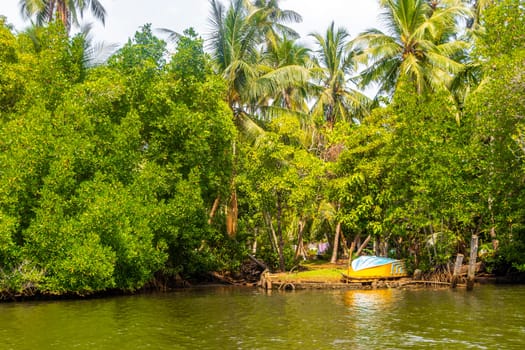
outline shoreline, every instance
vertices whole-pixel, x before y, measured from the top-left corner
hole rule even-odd
[[[12,294],[0,290],[0,303],[41,301],[82,300],[97,299],[155,293],[165,293],[212,288],[232,287],[237,288],[255,288],[270,291],[321,290],[364,290],[397,289],[436,288],[442,289],[451,288],[449,282],[426,280],[418,280],[408,277],[386,280],[368,280],[343,282],[334,280],[302,280],[293,278],[294,273],[269,274],[262,278],[257,282],[229,283],[222,281],[199,281],[192,284],[188,283],[174,287],[160,288],[149,286],[134,291],[112,290],[99,291],[87,294],[72,293],[54,294],[37,291],[31,294]],[[476,286],[491,284],[496,285],[525,285],[525,274],[504,276],[486,275],[475,276],[475,282]],[[460,290],[467,286],[463,282],[457,285]]]

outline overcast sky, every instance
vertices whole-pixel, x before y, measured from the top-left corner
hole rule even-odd
[[[179,32],[189,27],[195,28],[198,33],[205,38],[210,31],[208,20],[210,9],[209,0],[99,0],[107,11],[105,28],[98,22],[94,23],[93,33],[96,41],[121,44],[125,43],[129,37],[133,36],[136,30],[145,23],[151,23],[153,28],[166,28]],[[309,45],[308,34],[314,32],[324,33],[333,20],[337,26],[345,27],[350,33],[352,38],[365,29],[379,26],[377,19],[379,13],[377,0],[281,0],[281,8],[293,10],[302,15],[303,19],[302,23],[292,25]],[[19,0],[0,0],[0,15],[6,16],[9,23],[13,24],[18,31],[22,29],[29,24],[21,18],[19,8]],[[222,4],[228,4],[230,0],[222,0]],[[158,37],[163,35],[157,32]]]

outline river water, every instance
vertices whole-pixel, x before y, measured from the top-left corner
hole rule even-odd
[[[407,349],[411,348],[460,349],[525,349],[525,286],[478,286],[471,292],[444,289],[344,291],[296,291],[267,293],[261,290],[245,288],[210,288],[194,289],[161,294],[148,294],[102,299],[22,302],[0,304],[0,349],[32,350],[61,349],[289,349]]]

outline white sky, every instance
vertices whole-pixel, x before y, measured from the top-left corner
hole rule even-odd
[[[179,32],[189,27],[193,27],[205,39],[210,31],[208,21],[210,6],[208,0],[99,0],[107,11],[105,28],[98,22],[88,19],[88,21],[94,22],[93,29],[95,40],[110,43],[122,44],[132,37],[139,27],[146,23],[151,23],[153,28],[166,28]],[[310,46],[308,34],[314,32],[324,33],[332,21],[335,21],[336,27],[345,27],[350,33],[352,38],[365,29],[379,26],[377,19],[379,14],[378,5],[378,0],[281,0],[280,8],[294,10],[303,16],[303,23],[291,25]],[[19,8],[19,0],[0,0],[0,15],[6,16],[8,22],[14,25],[17,30],[23,30],[29,23],[21,18]],[[230,0],[221,0],[223,4],[228,5]],[[160,37],[164,37],[161,33],[155,32]]]

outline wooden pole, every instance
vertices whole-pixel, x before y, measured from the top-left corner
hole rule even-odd
[[[455,288],[457,286],[460,275],[460,272],[464,256],[463,254],[458,254],[455,261],[454,270],[451,283],[451,288]]]
[[[476,266],[476,262],[478,246],[478,236],[476,235],[472,235],[470,253],[469,266],[468,270],[467,285],[467,290],[472,290],[474,285],[475,274]]]

